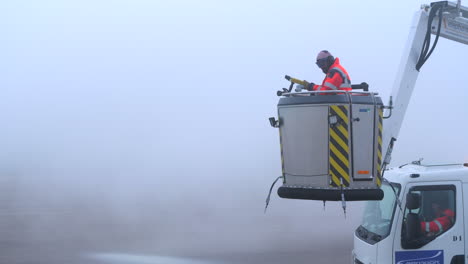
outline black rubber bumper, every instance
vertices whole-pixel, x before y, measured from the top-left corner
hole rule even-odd
[[[309,200],[332,201],[342,201],[341,195],[342,191],[340,190],[330,189],[332,190],[322,189],[303,188],[297,187],[287,187],[283,186],[278,189],[278,194],[281,198],[296,199]],[[379,189],[343,189],[344,196],[346,201],[359,201],[378,200],[382,200],[384,196],[383,190]]]

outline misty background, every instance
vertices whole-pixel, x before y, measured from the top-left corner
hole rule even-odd
[[[281,173],[278,130],[270,128],[267,118],[276,115],[277,90],[288,86],[285,74],[320,84],[324,76],[314,63],[317,52],[325,48],[340,59],[354,83],[365,82],[387,102],[414,14],[424,2],[401,0],[384,3],[380,1],[171,1],[127,0],[77,1],[0,1],[0,123],[0,263],[92,263],[86,256],[95,252],[172,256],[231,263],[321,263],[349,261],[354,229],[359,225],[362,202],[348,203],[348,214],[345,220],[339,203],[328,203],[324,212],[322,202],[279,199],[274,190],[267,214],[262,213],[271,182]],[[465,136],[468,93],[465,80],[468,52],[462,44],[440,39],[436,50],[422,69],[394,151],[392,165],[396,166],[422,158],[428,164],[468,162],[468,142]]]

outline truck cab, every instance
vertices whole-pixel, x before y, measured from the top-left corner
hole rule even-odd
[[[385,172],[386,181],[381,185],[385,197],[380,201],[368,201],[365,206],[363,218],[361,224],[354,233],[354,249],[352,254],[353,264],[397,263],[402,264],[420,264],[465,263],[465,252],[466,248],[465,239],[468,235],[465,224],[468,228],[468,222],[464,216],[464,211],[468,209],[468,203],[464,203],[464,196],[468,195],[468,166],[464,165],[441,165],[425,166],[412,164],[394,169],[390,169]],[[450,219],[450,223],[442,227],[436,232],[430,232],[429,225],[435,218],[433,204],[441,204],[445,209],[454,213],[454,217]]]

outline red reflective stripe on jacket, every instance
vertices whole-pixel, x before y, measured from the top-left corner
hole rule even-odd
[[[348,88],[341,87],[345,82],[342,77],[341,74],[337,73],[331,73],[332,68],[337,68],[343,72],[348,80],[350,85],[351,81],[350,78],[347,72],[339,63],[339,58],[336,58],[334,63],[331,66],[328,73],[327,73],[325,78],[322,83],[322,85],[314,85],[313,89],[314,91],[335,90],[339,90],[350,91],[353,89],[350,87],[346,87]],[[335,87],[331,87],[325,83],[329,83],[336,87],[336,89],[333,88]]]
[[[423,232],[431,232],[436,233],[443,232],[449,229],[453,224],[454,219],[455,215],[453,211],[449,209],[445,209],[442,214],[431,222],[421,222],[421,229]],[[439,228],[442,227],[442,230]]]

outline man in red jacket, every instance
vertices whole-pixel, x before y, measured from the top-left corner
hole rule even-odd
[[[316,63],[319,68],[327,75],[320,86],[313,83],[306,84],[306,87],[298,87],[304,89],[311,91],[339,90],[350,91],[352,90],[351,85],[351,81],[349,76],[347,72],[340,64],[339,58],[334,58],[332,54],[326,50],[323,50],[318,53]]]
[[[455,218],[455,213],[450,209],[441,206],[442,203],[432,202],[432,208],[434,215],[434,219],[431,221],[425,221],[421,222],[421,228],[422,232],[428,236],[437,235],[442,233],[449,229],[453,225]]]

